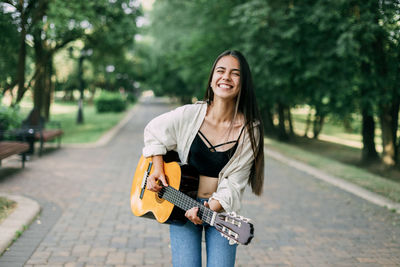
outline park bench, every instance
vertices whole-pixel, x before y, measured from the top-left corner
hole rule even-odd
[[[20,154],[22,158],[22,168],[25,168],[26,154],[29,149],[29,144],[25,142],[22,142],[10,140],[5,140],[6,136],[10,137],[11,136],[9,132],[4,131],[4,129],[2,125],[0,125],[0,167],[1,165],[1,161],[6,158],[11,156],[14,155]]]
[[[22,168],[24,168],[26,159],[26,153],[29,149],[29,144],[27,143],[15,141],[0,141],[0,167],[1,165],[1,161],[6,158],[13,155],[20,154],[22,158]]]
[[[40,144],[39,151],[39,156],[42,156],[44,143],[57,140],[59,148],[61,144],[61,138],[63,133],[60,122],[53,121],[45,122],[45,120],[39,113],[36,109],[33,109],[28,116],[26,120],[24,120],[20,129],[15,130],[17,135],[24,138],[29,144],[29,153],[34,154],[34,145],[37,140]],[[50,126],[52,128],[46,128]]]

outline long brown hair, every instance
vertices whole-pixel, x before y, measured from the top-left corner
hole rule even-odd
[[[217,57],[214,63],[208,80],[206,93],[205,95],[205,99],[210,104],[213,102],[214,94],[210,84],[212,80],[213,74],[217,63],[223,56],[233,56],[239,61],[240,67],[240,83],[241,87],[236,104],[237,109],[235,113],[239,112],[243,114],[245,119],[245,124],[250,137],[254,158],[248,183],[251,185],[252,191],[257,195],[261,195],[263,189],[264,175],[264,138],[262,121],[256,100],[251,72],[246,59],[239,51],[233,50],[227,50]],[[256,139],[254,123],[258,124],[256,125],[259,135],[257,141]]]

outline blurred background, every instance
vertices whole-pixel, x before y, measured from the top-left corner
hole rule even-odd
[[[306,151],[365,170],[370,173],[378,175],[391,182],[390,186],[370,185],[371,189],[400,202],[399,113],[400,93],[400,0],[286,0],[282,1],[262,0],[208,0],[188,1],[166,0],[102,0],[92,1],[70,0],[9,0],[0,2],[0,131],[11,131],[20,127],[32,110],[36,110],[45,121],[59,120],[64,132],[63,143],[81,143],[94,142],[106,131],[116,124],[144,92],[158,96],[168,96],[181,103],[190,103],[203,97],[209,72],[215,58],[226,49],[241,50],[248,60],[252,69],[258,104],[263,115],[267,145],[302,159],[308,159]],[[361,185],[368,183],[357,176]],[[315,166],[322,160],[318,155]]]

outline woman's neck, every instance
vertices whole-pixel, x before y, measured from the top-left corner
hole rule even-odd
[[[211,119],[217,123],[219,123],[232,122],[234,118],[235,108],[235,102],[233,101],[226,101],[220,100],[217,98],[218,99],[214,99],[210,106],[209,111],[209,115]]]

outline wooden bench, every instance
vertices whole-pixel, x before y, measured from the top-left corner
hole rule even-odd
[[[40,129],[35,132],[35,140],[38,140],[40,143],[39,155],[41,155],[43,150],[43,145],[45,142],[52,141],[56,139],[57,139],[58,145],[58,149],[61,145],[61,138],[64,132],[59,128],[60,129]]]
[[[16,130],[17,135],[21,136],[30,144],[29,153],[34,154],[34,141],[40,141],[39,157],[42,155],[44,143],[47,142],[52,141],[57,139],[58,147],[62,146],[61,145],[61,138],[64,133],[61,128],[61,124],[58,122],[52,121],[45,123],[45,120],[39,113],[36,109],[33,109],[28,116],[26,120],[24,120],[20,129]],[[55,128],[48,128],[45,126],[50,126]]]
[[[29,149],[29,144],[23,142],[11,141],[0,141],[0,167],[1,165],[1,160],[2,160],[10,156],[17,154],[21,154],[22,160],[22,168],[26,167],[25,166],[26,157],[26,153]]]

